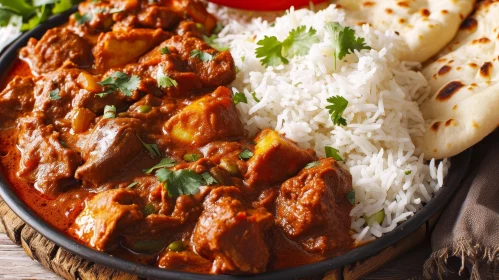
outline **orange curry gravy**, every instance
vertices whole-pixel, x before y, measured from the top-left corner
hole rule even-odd
[[[71,17],[67,25],[48,30],[40,40],[33,39],[20,52],[21,60],[17,60],[3,82],[0,97],[0,167],[3,175],[20,198],[45,221],[79,242],[100,251],[106,251],[118,257],[166,269],[215,274],[253,274],[315,262],[342,254],[352,248],[349,211],[353,208],[346,196],[352,189],[351,175],[332,158],[318,158],[314,151],[303,149],[273,130],[264,129],[254,137],[248,137],[228,85],[235,80],[236,68],[230,51],[218,51],[203,40],[215,30],[216,20],[197,0],[119,0],[96,1],[88,0],[79,5],[80,14],[93,14],[92,21],[80,22]],[[161,161],[164,165],[146,172]]]

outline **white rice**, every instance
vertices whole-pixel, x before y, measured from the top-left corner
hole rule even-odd
[[[0,52],[6,47],[13,41],[19,37],[22,33],[20,30],[21,30],[22,21],[22,17],[20,16],[12,16],[10,20],[8,25],[4,27],[0,27]]]
[[[418,70],[420,63],[398,61],[397,50],[403,46],[393,32],[380,32],[366,25],[354,28],[357,36],[363,37],[372,50],[364,50],[347,56],[338,62],[335,70],[334,48],[323,26],[327,22],[337,22],[344,25],[346,16],[344,10],[335,10],[334,5],[316,13],[306,9],[289,11],[283,16],[276,19],[275,25],[260,18],[241,21],[240,14],[231,10],[210,5],[210,10],[226,23],[218,38],[219,45],[229,45],[239,71],[232,87],[233,91],[245,93],[248,103],[237,104],[247,131],[253,134],[264,128],[272,128],[282,133],[302,147],[314,149],[319,156],[325,156],[324,147],[331,146],[338,149],[353,177],[353,184],[356,194],[356,203],[351,212],[353,236],[357,242],[367,241],[393,230],[397,225],[410,217],[423,206],[442,185],[450,164],[447,160],[425,162],[410,137],[424,134],[424,121],[417,103],[429,95],[428,83]],[[282,42],[291,30],[302,25],[316,29],[320,42],[312,46],[307,56],[291,58],[289,64],[265,68],[255,56],[256,42],[266,36],[275,36]],[[343,115],[347,122],[347,126],[338,126],[333,124],[326,109],[328,97],[340,95],[350,101]],[[370,226],[365,225],[364,217],[372,215],[384,209],[385,218],[381,225],[375,223]],[[253,91],[261,101],[257,102],[251,97]]]

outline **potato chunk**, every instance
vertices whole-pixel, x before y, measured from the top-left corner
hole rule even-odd
[[[220,87],[214,92],[199,99],[183,109],[180,113],[171,118],[165,125],[164,131],[169,138],[170,145],[176,147],[188,146],[189,147],[199,147],[211,142],[218,140],[223,140],[244,137],[244,129],[238,112],[234,105],[230,90],[224,87]]]
[[[98,42],[93,52],[97,69],[100,70],[125,66],[127,64],[135,61],[142,55],[163,41],[170,37],[170,34],[159,29],[158,30],[144,29],[134,29],[127,31],[118,31],[103,33],[99,36]]]
[[[296,144],[280,135],[275,131],[269,129],[265,129],[256,136],[255,141],[256,145],[254,155],[248,162],[249,166],[246,176],[246,181],[252,186],[259,184],[269,185],[281,182],[294,175],[303,168],[306,164],[316,160],[315,153],[299,148]]]

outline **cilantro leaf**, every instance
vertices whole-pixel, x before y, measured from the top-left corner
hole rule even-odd
[[[253,158],[254,153],[249,150],[250,149],[246,149],[242,151],[238,156],[241,160],[247,160],[251,158],[252,156]]]
[[[80,25],[90,22],[92,20],[93,16],[91,13],[87,13],[83,14],[83,15],[78,12],[74,13],[75,22]]]
[[[12,11],[24,17],[27,17],[35,13],[36,8],[30,5],[24,0],[0,0],[0,3],[2,7]]]
[[[347,120],[342,117],[342,115],[348,104],[348,101],[344,98],[338,95],[339,96],[334,96],[327,99],[327,103],[328,102],[332,104],[325,107],[328,109],[330,116],[331,114],[331,119],[335,125],[341,125],[345,126],[347,125],[346,121]]]
[[[152,173],[155,169],[172,167],[176,165],[176,163],[173,159],[169,158],[163,158],[158,164],[148,169],[141,170],[145,173],[148,174]]]
[[[306,27],[303,25],[291,31],[286,39],[282,42],[283,48],[283,52],[292,57],[299,55],[302,56],[307,55],[312,45],[319,42],[319,38],[316,35],[317,31],[311,27],[307,32]]]
[[[274,36],[269,37],[265,35],[264,39],[257,41],[257,45],[261,46],[256,49],[255,53],[257,58],[260,58],[260,62],[266,67],[271,66],[277,66],[283,64],[288,64],[289,60],[285,58],[282,54],[283,44]]]
[[[243,103],[247,103],[247,99],[245,95],[243,94],[245,93],[236,92],[238,93],[235,93],[233,98],[234,100],[234,104],[236,105],[242,102]]]
[[[352,53],[354,50],[371,49],[369,46],[365,45],[365,41],[364,38],[358,37],[355,36],[355,31],[349,27],[345,27],[336,22],[330,22],[325,24],[326,30],[330,36],[333,40],[333,44],[336,50],[335,53],[335,58],[340,60],[344,58],[347,54]]]
[[[100,82],[97,83],[103,87],[107,87],[110,89],[97,95],[102,97],[113,92],[119,91],[126,96],[132,96],[132,91],[137,90],[138,87],[141,81],[139,77],[135,75],[130,76],[122,72],[117,71],[113,73],[107,78]]]
[[[412,170],[407,170],[406,172],[405,170],[405,175],[410,175],[412,172]]]
[[[307,164],[304,168],[305,169],[309,169],[314,167],[320,164],[320,161],[313,161],[315,162],[311,162]]]
[[[337,161],[343,161],[342,157],[339,155],[339,151],[338,150],[334,148],[329,146],[325,146],[326,159],[327,158],[332,158],[336,160]]]
[[[181,195],[193,195],[199,192],[199,188],[203,185],[204,181],[203,177],[195,173],[194,171],[186,169],[176,171],[172,171],[165,168],[162,168],[157,170],[155,174],[159,181],[164,184],[165,189],[167,190],[170,197],[177,197]]]
[[[188,162],[194,162],[202,158],[202,156],[198,154],[185,154],[183,157],[184,160]]]
[[[15,13],[7,9],[0,8],[0,27],[4,27],[8,25],[9,25],[11,18],[16,15]]]
[[[169,54],[171,53],[169,50],[168,46],[166,46],[162,48],[161,47],[160,52],[162,55]]]
[[[214,49],[220,52],[225,51],[229,49],[229,47],[225,46],[221,46],[217,43],[214,41],[219,38],[218,37],[216,34],[213,34],[210,36],[203,35],[203,40]]]
[[[138,182],[134,182],[130,183],[126,188],[129,189],[131,189],[135,187],[135,186],[139,184]]]
[[[190,56],[192,58],[197,58],[204,62],[209,62],[213,60],[215,56],[215,55],[210,54],[206,52],[204,52],[196,49],[191,51]]]
[[[212,185],[220,183],[213,177],[212,177],[210,173],[206,172],[202,173],[201,175],[206,182],[207,186]]]
[[[178,83],[173,79],[164,73],[164,71],[163,67],[159,66],[158,69],[156,78],[158,87],[163,88],[168,88],[172,86],[177,87],[178,85]]]
[[[48,18],[50,14],[50,10],[47,7],[47,5],[43,5],[41,8],[37,9],[35,15],[28,20],[28,22],[24,23],[21,27],[21,31],[25,31],[30,30],[34,28],[38,25],[43,22]]]
[[[70,9],[71,8],[73,4],[71,1],[72,0],[60,0],[54,4],[54,6],[51,13],[58,14]]]
[[[137,135],[138,138],[143,145],[149,152],[151,156],[153,159],[157,157],[161,157],[162,156],[157,145],[158,144],[148,144],[146,143]]]
[[[52,100],[57,100],[61,99],[60,94],[59,96],[60,90],[58,88],[49,92],[49,98]]]
[[[156,213],[156,207],[151,203],[149,203],[145,205],[143,212],[146,217],[152,214]]]

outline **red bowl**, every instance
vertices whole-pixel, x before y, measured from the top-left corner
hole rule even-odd
[[[327,1],[325,0],[207,0],[209,1],[218,4],[234,8],[249,10],[269,11],[282,10],[289,9],[292,5],[296,8],[307,6],[312,2],[315,4]]]

